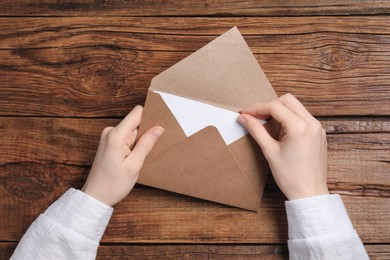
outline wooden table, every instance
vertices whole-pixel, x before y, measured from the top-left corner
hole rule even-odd
[[[85,180],[97,147],[100,133],[105,126],[116,125],[136,104],[143,104],[152,77],[187,56],[230,28],[237,25],[279,96],[289,91],[297,96],[322,123],[328,134],[329,158],[328,184],[331,192],[341,194],[351,219],[372,259],[390,259],[390,50],[390,1],[346,0],[316,1],[310,0],[294,1],[294,5],[281,1],[183,1],[65,1],[4,0],[0,5],[0,258],[7,259],[32,221],[70,187],[80,188]],[[284,259],[288,257],[286,220],[283,196],[273,180],[269,177],[261,209],[258,214],[138,185],[126,200],[117,205],[98,252],[98,259],[124,258],[149,259],[205,259],[241,258]]]

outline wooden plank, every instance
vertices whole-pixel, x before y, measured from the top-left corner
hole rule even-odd
[[[32,162],[43,162],[47,161],[55,163],[82,165],[90,165],[96,151],[102,130],[107,126],[116,125],[119,120],[111,119],[70,119],[48,118],[18,118],[6,117],[0,119],[0,133],[1,139],[0,164],[10,163],[23,161]]]
[[[146,260],[151,259],[230,259],[265,259],[269,260],[284,259],[288,259],[288,250],[286,245],[133,245],[129,244],[125,245],[107,244],[101,244],[98,250],[97,259],[112,259],[116,258],[137,259],[142,259]],[[390,245],[381,245],[365,245],[367,252],[372,260],[379,259],[390,259]],[[0,242],[0,259],[9,259],[17,245],[15,242]]]
[[[324,17],[248,17],[226,18],[207,18],[199,17],[183,18],[177,17],[173,18],[167,17],[162,18],[150,17],[73,17],[59,18],[55,17],[39,18],[24,18],[0,17],[1,35],[2,40],[0,44],[1,48],[36,47],[84,46],[88,43],[97,45],[105,40],[109,40],[109,36],[115,36],[118,40],[114,42],[116,46],[131,47],[142,50],[139,46],[147,47],[156,50],[170,50],[183,51],[183,49],[193,51],[208,42],[211,38],[195,41],[187,41],[183,38],[175,38],[180,44],[173,45],[168,41],[160,41],[162,35],[171,37],[176,36],[201,36],[216,37],[234,26],[238,26],[243,36],[260,35],[278,35],[311,34],[325,32],[378,35],[389,35],[389,26],[387,22],[388,16],[357,16],[337,17],[328,16]],[[106,33],[96,38],[96,42],[91,42],[91,37],[99,36],[92,33]],[[136,38],[137,35],[144,35],[144,38]],[[134,41],[124,41],[130,37]],[[143,45],[138,44],[143,40]],[[66,37],[78,37],[68,39]],[[151,37],[147,34],[156,35]],[[151,45],[146,45],[149,41]],[[138,43],[133,45],[130,43]]]
[[[69,119],[47,118],[8,118],[0,118],[1,149],[0,154],[0,208],[5,209],[0,212],[0,240],[11,241],[18,240],[29,225],[44,209],[70,187],[81,188],[85,179],[96,149],[99,135],[104,126],[116,124],[120,119]],[[130,242],[230,243],[283,243],[287,237],[287,228],[283,203],[284,199],[271,178],[267,185],[261,211],[257,214],[167,192],[138,186],[124,202],[117,206],[115,214],[104,238],[105,242]],[[381,243],[390,241],[390,207],[389,142],[388,119],[364,123],[358,120],[350,122],[333,120],[325,120],[324,126],[333,129],[338,129],[338,134],[328,134],[329,160],[329,170],[328,183],[331,191],[342,194],[351,218],[365,243]],[[357,134],[342,133],[343,129],[350,133],[356,130]]]
[[[115,126],[121,119],[69,119],[47,118],[22,118],[2,117],[0,121],[0,147],[0,164],[10,164],[22,162],[27,162],[67,164],[72,164],[80,166],[89,166],[93,160],[101,132],[106,126]],[[333,183],[333,188],[341,191],[344,183],[354,182],[360,184],[366,184],[385,185],[390,183],[389,166],[389,141],[390,119],[363,118],[354,120],[350,119],[323,119],[322,123],[328,133],[329,180]],[[380,186],[358,186],[348,192],[366,192],[376,193]],[[388,193],[385,187],[379,194]],[[367,133],[365,134],[352,134],[354,133]],[[369,172],[370,177],[366,177]]]
[[[115,126],[121,119],[80,119],[58,118],[36,118],[14,117],[0,117],[0,145],[3,149],[0,150],[0,163],[8,163],[28,161],[33,162],[50,161],[56,163],[82,165],[90,165],[93,159],[98,143],[101,131],[108,126]],[[339,153],[344,154],[344,151],[350,151],[354,158],[367,157],[366,161],[362,162],[367,164],[378,162],[379,172],[386,172],[384,167],[380,170],[381,160],[384,160],[383,156],[387,155],[386,151],[389,147],[388,133],[390,132],[390,118],[379,119],[371,118],[360,118],[358,119],[327,119],[321,120],[322,124],[329,134],[338,133],[343,135],[328,135],[329,149],[331,159],[334,153],[334,159],[339,158]],[[352,133],[368,133],[364,135],[356,135]]]
[[[274,260],[281,259],[288,259],[288,250],[286,245],[250,245],[246,246],[232,245],[228,246],[214,245],[130,245],[102,244],[98,250],[97,259],[145,259],[201,259],[259,259],[257,258]],[[17,243],[0,243],[0,259],[9,259]]]
[[[160,191],[154,194],[140,193],[134,192],[118,206],[105,235],[102,241],[118,242],[133,241],[131,242],[174,243],[283,243],[287,240],[287,224],[284,206],[284,198],[277,190],[273,191],[267,188],[263,198],[261,208],[258,213],[249,212],[221,205]],[[383,199],[355,196],[342,196],[352,222],[364,243],[388,243],[390,240],[389,215],[390,204],[388,199]]]
[[[382,259],[390,259],[390,245],[388,244],[384,245],[365,245],[365,247],[368,253],[371,260]]]
[[[172,193],[165,191],[137,186],[126,199],[116,206],[115,212],[103,238],[102,242],[129,243],[266,243],[285,243],[287,238],[287,224],[284,206],[284,198],[270,179],[265,192],[260,211],[255,213]],[[19,240],[28,227],[37,216],[58,197],[70,187],[80,188],[86,176],[86,170],[75,169],[70,166],[64,167],[54,167],[55,175],[47,168],[22,165],[30,171],[42,168],[46,170],[41,177],[30,173],[31,177],[19,173],[20,169],[11,169],[19,175],[12,184],[21,179],[24,188],[28,182],[30,189],[15,191],[5,184],[1,185],[0,192],[2,199],[0,203],[2,209],[0,221],[1,232],[0,241],[15,241]],[[342,195],[351,220],[364,243],[390,243],[390,227],[389,218],[390,200],[386,198],[377,198],[366,195],[361,196],[357,195],[350,196]],[[13,182],[6,179],[2,173],[2,182]],[[32,186],[39,189],[43,186],[43,190],[36,191]]]
[[[295,94],[316,116],[367,115],[381,115],[386,116],[390,114],[389,98],[390,66],[390,27],[387,17],[353,17],[313,17],[269,18],[232,18],[218,19],[196,18],[191,19],[179,18],[64,18],[0,19],[0,78],[0,115],[32,116],[91,117],[124,116],[132,106],[143,103],[151,78],[199,48],[232,26],[238,25],[251,48],[278,94],[289,92]]]
[[[255,1],[228,1],[224,0],[206,1],[187,0],[185,1],[155,1],[151,0],[139,1],[118,1],[113,4],[108,1],[89,1],[75,0],[63,2],[64,1],[45,1],[21,0],[17,1],[5,0],[0,3],[0,15],[5,16],[219,16],[276,16],[319,15],[382,14],[388,14],[390,9],[390,5],[388,1],[380,0],[371,1],[363,0],[311,0],[289,1],[275,0]]]
[[[111,259],[114,257],[125,257],[141,259],[249,259],[265,259],[269,260],[284,259],[288,259],[288,249],[286,245],[201,245],[191,245],[157,246],[153,245],[127,246],[108,246],[102,245],[98,251],[98,259]],[[390,245],[364,245],[371,259],[390,259]]]
[[[271,260],[282,259],[288,259],[288,250],[286,245],[251,245],[247,246],[235,245],[228,246],[220,245],[176,245],[162,246],[158,245],[122,246],[106,246],[104,245],[99,248],[97,259],[111,259],[116,256],[141,259],[260,259],[258,258]]]
[[[357,117],[345,118],[330,117],[332,118],[318,118],[320,121],[327,134],[344,133],[386,133],[390,132],[390,118],[386,117],[372,118]]]

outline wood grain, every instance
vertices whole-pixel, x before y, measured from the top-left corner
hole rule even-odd
[[[17,241],[35,218],[51,203],[70,187],[80,188],[85,180],[96,149],[101,130],[107,125],[115,125],[121,119],[83,119],[3,117],[0,121],[0,145],[2,149],[0,153],[0,208],[4,209],[0,214],[1,241]],[[125,201],[118,206],[104,238],[104,242],[203,243],[284,243],[287,229],[282,195],[271,178],[267,184],[261,212],[256,214],[213,203],[154,189],[138,186]],[[390,241],[389,218],[390,209],[389,140],[389,119],[370,118],[354,120],[327,118],[321,122],[328,131],[329,169],[328,181],[331,192],[342,194],[347,208],[353,222],[365,243],[382,243]]]
[[[330,117],[326,118],[320,117],[316,119],[318,119],[321,123],[327,134],[344,133],[390,133],[390,118],[388,117]]]
[[[129,244],[125,245],[107,244],[103,243],[98,250],[97,259],[141,259],[146,260],[153,259],[247,259],[258,259],[275,260],[288,259],[288,251],[286,245],[198,245],[133,245]],[[390,245],[378,244],[380,245],[364,245],[367,251],[371,260],[382,259],[386,259],[390,258]],[[17,244],[14,242],[0,242],[0,259],[9,259]]]
[[[204,1],[187,0],[179,1],[59,1],[5,0],[0,3],[0,259],[8,259],[25,231],[35,218],[70,187],[80,188],[85,181],[98,144],[100,133],[104,127],[117,124],[135,105],[143,104],[151,79],[156,75],[206,44],[233,26],[238,26],[252,51],[279,95],[290,92],[297,96],[312,113],[319,118],[328,135],[328,185],[331,192],[341,194],[350,217],[372,259],[390,259],[390,58],[390,2],[382,0],[362,0],[238,1],[226,0]],[[286,219],[283,196],[271,176],[267,182],[260,212],[255,213],[139,185],[135,187],[130,196],[116,206],[115,213],[102,240],[96,259],[288,259]]]
[[[276,188],[275,184],[270,181],[267,185],[262,210],[259,214],[252,214],[212,203],[153,189],[147,189],[139,186],[133,190],[129,198],[119,205],[103,240],[107,242],[136,242],[171,243],[176,242],[200,243],[282,243],[286,238],[287,229],[283,202],[283,198]],[[60,166],[54,167],[37,166],[23,165],[11,168],[13,173],[21,175],[14,180],[22,189],[11,190],[3,185],[1,193],[3,200],[1,204],[2,208],[7,210],[0,221],[3,232],[0,239],[7,241],[13,241],[19,239],[34,219],[63,192],[71,186],[80,188],[86,177],[87,170]],[[369,198],[369,194],[364,194],[368,197],[353,196],[343,198],[353,223],[364,241],[368,243],[377,242],[385,242],[389,240],[388,219],[389,206],[388,199]],[[27,174],[20,173],[22,167],[29,170]],[[31,171],[40,170],[40,175],[33,175]],[[10,183],[6,178],[2,176],[2,181]],[[52,171],[58,171],[57,175],[53,175]],[[372,212],[369,216],[365,212]]]
[[[284,198],[270,178],[267,184],[262,203],[261,210],[257,213],[250,212],[214,203],[142,186],[137,186],[126,199],[116,206],[115,212],[103,238],[102,242],[132,243],[284,243],[287,238],[287,224],[284,206]],[[17,167],[1,167],[3,184],[0,190],[2,200],[0,204],[3,210],[0,222],[1,232],[0,241],[15,241],[19,240],[28,227],[39,214],[58,197],[70,187],[80,188],[86,177],[86,169],[81,169],[69,166],[54,166],[52,170],[47,166],[23,164]],[[390,226],[389,219],[390,199],[378,198],[363,194],[350,196],[343,195],[343,199],[352,222],[364,243],[385,243],[389,242]],[[20,186],[20,190],[14,191],[7,185],[16,183]],[[19,175],[11,181],[9,176],[13,173]],[[37,192],[33,187],[40,188]]]
[[[269,260],[284,259],[288,259],[288,250],[286,245],[237,245],[233,246],[217,245],[191,245],[159,246],[148,245],[142,246],[115,246],[109,247],[104,245],[99,248],[98,255],[98,259],[111,259],[116,256],[125,258],[125,257],[141,259],[249,259],[264,259]],[[386,259],[390,258],[390,245],[364,245],[371,259]]]
[[[160,72],[182,59],[234,25],[238,25],[260,64],[279,95],[288,92],[295,94],[314,115],[321,116],[363,115],[390,116],[390,89],[388,84],[390,77],[390,28],[387,17],[337,17],[337,24],[334,17],[248,18],[226,18],[222,19],[200,18],[105,18],[38,18],[22,19],[6,18],[0,19],[0,78],[0,115],[15,116],[105,117],[124,116],[134,105],[143,104],[151,79]]]
[[[255,245],[243,246],[239,245],[235,246],[213,245],[184,245],[166,246],[147,245],[143,246],[128,246],[112,247],[102,246],[99,250],[97,259],[111,259],[111,257],[117,256],[141,259],[260,259],[268,259],[272,260],[281,259],[288,259],[288,250],[286,245]]]
[[[135,1],[116,1],[114,5],[109,1],[90,1],[74,0],[65,2],[52,0],[46,1],[21,0],[17,1],[5,0],[0,3],[0,15],[11,16],[118,16],[219,16],[285,16],[308,15],[344,15],[357,14],[361,15],[374,14],[389,14],[390,5],[388,1],[380,0],[371,1],[363,0],[307,0],[293,1],[271,0],[257,1],[253,0],[249,1],[218,0],[210,1],[198,1],[194,0],[176,1],[155,1],[151,0]]]
[[[0,117],[0,144],[3,149],[0,152],[0,163],[26,162],[33,162],[48,161],[56,163],[82,165],[90,165],[93,159],[99,140],[100,134],[104,127],[117,125],[120,119],[98,119],[44,118],[14,117]],[[347,119],[327,118],[320,120],[328,133],[329,150],[330,156],[342,154],[349,155],[344,152],[348,151],[354,154],[361,154],[367,156],[367,162],[384,160],[380,155],[389,156],[385,153],[389,146],[388,134],[390,131],[390,119],[386,117],[384,118],[373,118]]]

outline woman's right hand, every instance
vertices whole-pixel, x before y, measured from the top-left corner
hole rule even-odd
[[[288,200],[300,199],[329,193],[327,186],[327,147],[326,134],[320,122],[314,118],[298,100],[292,94],[286,94],[273,101],[265,103],[261,103],[242,109],[239,118],[239,122],[244,125],[259,145],[263,152],[269,164],[276,183],[285,195]],[[266,119],[271,116],[281,124],[280,136],[278,141],[272,138],[264,127],[256,118]]]

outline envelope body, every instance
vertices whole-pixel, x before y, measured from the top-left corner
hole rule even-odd
[[[254,211],[258,211],[269,167],[258,146],[248,134],[227,145],[217,128],[211,125],[204,128],[190,136],[186,136],[181,126],[159,92],[175,95],[232,111],[238,112],[242,108],[260,102],[265,102],[277,98],[276,94],[239,31],[234,27],[205,46],[155,77],[151,83],[145,104],[142,121],[139,131],[139,136],[152,126],[161,125],[166,131],[146,159],[139,176],[138,183],[215,202]],[[279,125],[272,120],[264,125],[273,137],[278,137]]]

